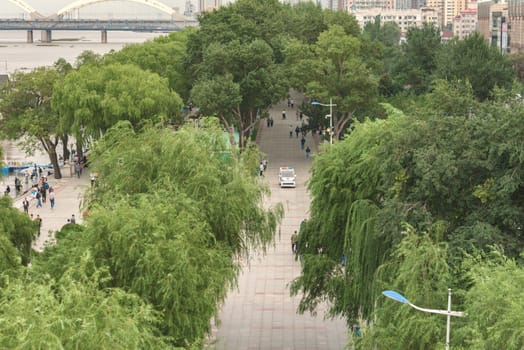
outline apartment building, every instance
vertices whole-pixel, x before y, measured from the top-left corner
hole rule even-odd
[[[466,9],[460,12],[460,14],[454,18],[453,23],[453,33],[454,37],[458,37],[459,39],[463,39],[467,36],[476,31],[477,25],[477,9]]]
[[[390,22],[394,22],[399,25],[402,35],[405,35],[410,27],[422,27],[423,23],[431,23],[437,26],[439,22],[438,14],[434,9],[426,8],[419,9],[414,9],[398,10],[388,9],[384,10],[380,9],[369,9],[357,10],[352,12],[362,29],[369,22],[374,22],[376,17],[380,16],[381,23]]]

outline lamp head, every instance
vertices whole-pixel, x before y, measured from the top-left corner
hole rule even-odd
[[[399,293],[391,290],[387,290],[382,292],[383,295],[398,302],[405,303],[403,304],[408,304],[410,303],[409,300]]]
[[[312,101],[311,104],[314,105],[321,105],[321,103],[317,101]]]

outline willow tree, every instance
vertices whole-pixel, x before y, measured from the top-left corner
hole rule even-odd
[[[445,310],[447,306],[447,296],[448,288],[452,287],[450,270],[447,260],[447,243],[435,242],[435,237],[439,237],[439,225],[435,225],[429,233],[419,233],[406,224],[404,237],[391,254],[390,260],[379,268],[377,274],[377,293],[373,322],[362,325],[363,338],[353,337],[364,349],[442,349],[445,337],[445,318],[440,315],[429,315],[384,297],[380,292],[384,290],[394,290],[407,297],[414,304],[425,308]],[[454,331],[458,327],[454,323]]]
[[[27,215],[14,208],[11,198],[3,195],[0,199],[0,243],[3,252],[0,264],[0,273],[8,270],[15,269],[22,265],[27,265],[31,260],[33,251],[32,247],[32,243],[38,231],[38,227],[36,226],[35,222],[31,221]]]
[[[332,302],[331,313],[345,315],[351,322],[361,316],[368,319],[372,316],[376,295],[375,282],[377,269],[390,260],[391,253],[402,238],[402,222],[408,222],[418,231],[428,231],[436,224],[443,226],[438,235],[432,238],[437,242],[448,242],[450,254],[448,258],[456,278],[461,280],[459,264],[466,252],[489,249],[489,244],[500,244],[510,257],[517,257],[524,244],[521,225],[524,219],[522,184],[524,177],[522,158],[523,146],[523,114],[521,103],[506,101],[502,103],[485,104],[471,113],[475,118],[465,115],[443,117],[440,110],[425,110],[419,114],[407,115],[386,106],[390,113],[388,120],[367,121],[356,125],[349,137],[315,159],[314,171],[309,186],[313,197],[310,219],[298,237],[303,255],[302,275],[293,283],[293,292],[303,294],[300,310],[314,310],[318,302],[326,298]]]
[[[147,127],[140,133],[135,132],[129,122],[121,122],[107,131],[93,150],[91,167],[98,173],[98,179],[90,194],[86,228],[81,232],[60,233],[58,246],[43,254],[35,264],[36,271],[49,271],[55,279],[78,265],[76,255],[84,251],[89,252],[92,264],[110,272],[101,285],[105,287],[118,288],[135,294],[158,311],[161,322],[160,331],[178,346],[187,346],[198,343],[210,332],[209,320],[217,315],[219,306],[229,289],[234,286],[239,269],[238,257],[247,255],[253,246],[265,248],[273,239],[283,209],[279,206],[270,210],[264,209],[262,201],[269,189],[261,185],[253,174],[253,159],[259,159],[256,152],[244,152],[241,159],[237,158],[238,150],[227,143],[227,137],[214,119],[202,123],[201,129],[187,126],[176,132]]]
[[[172,349],[167,338],[158,335],[159,318],[157,312],[135,294],[127,293],[120,289],[112,288],[100,289],[99,286],[107,276],[107,272],[102,269],[93,271],[92,266],[83,265],[88,261],[86,252],[81,258],[80,268],[68,271],[58,280],[50,279],[44,275],[37,275],[27,271],[27,276],[19,280],[10,280],[0,291],[0,302],[3,306],[0,310],[0,347],[7,349],[17,348],[22,349],[51,348],[56,349],[95,348],[136,349],[140,348],[155,349]],[[90,270],[89,275],[85,271]]]
[[[167,80],[154,73],[145,71],[134,65],[126,64],[114,64],[102,65],[84,64],[79,69],[69,73],[62,84],[56,86],[53,97],[52,107],[60,116],[60,126],[74,136],[80,142],[98,138],[111,127],[121,120],[128,120],[135,128],[139,128],[149,123],[158,124],[173,121],[179,113],[182,103],[178,94],[169,88]]]
[[[463,348],[488,349],[503,348],[513,350],[524,348],[524,323],[522,316],[524,309],[524,294],[521,286],[524,281],[524,268],[517,260],[509,258],[502,253],[499,246],[487,254],[477,254],[469,257],[461,266],[468,272],[467,277],[472,286],[464,296],[465,301],[464,305],[467,316],[467,320],[462,331],[456,332]]]
[[[14,140],[22,140],[24,150],[28,153],[32,153],[36,149],[43,148],[48,155],[50,162],[53,166],[54,177],[60,179],[61,175],[56,148],[62,134],[60,119],[60,114],[52,109],[52,101],[55,89],[55,85],[62,81],[64,72],[61,72],[54,68],[39,67],[30,72],[17,72],[10,76],[9,83],[4,85],[1,91],[0,112],[3,116],[0,120],[0,134]]]

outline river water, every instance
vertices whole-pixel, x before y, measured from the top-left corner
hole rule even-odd
[[[40,41],[40,32],[34,31],[34,44],[26,43],[26,31],[0,31],[0,74],[9,74],[19,70],[26,72],[41,66],[51,66],[60,58],[64,58],[73,65],[77,57],[84,51],[89,50],[102,55],[113,50],[117,51],[126,45],[136,43],[141,43],[164,34],[160,33],[130,32],[108,32],[108,43],[102,45],[100,32],[94,31],[53,31],[53,43],[44,45]],[[49,158],[45,152],[38,152],[28,155],[13,141],[1,141],[0,146],[3,150],[4,157],[0,160],[5,164],[17,164],[29,162],[41,165],[50,164]],[[3,178],[0,170],[0,186],[11,179]],[[57,149],[61,154],[61,145]],[[4,186],[0,187],[3,193]]]
[[[26,31],[0,31],[0,74],[12,73],[16,70],[21,70],[26,71],[41,66],[50,66],[60,58],[64,58],[73,65],[78,55],[84,51],[89,50],[99,54],[104,54],[112,50],[120,50],[125,44],[140,43],[163,34],[159,33],[129,32],[108,32],[108,43],[104,44],[101,43],[101,35],[99,31],[57,31],[52,31],[53,41],[51,44],[42,44],[40,41],[40,31],[34,31],[34,44],[26,43]]]

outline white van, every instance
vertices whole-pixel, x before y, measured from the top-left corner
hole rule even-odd
[[[284,187],[290,187],[295,188],[296,186],[296,176],[294,168],[290,167],[280,167],[279,172],[279,183],[281,188]]]

